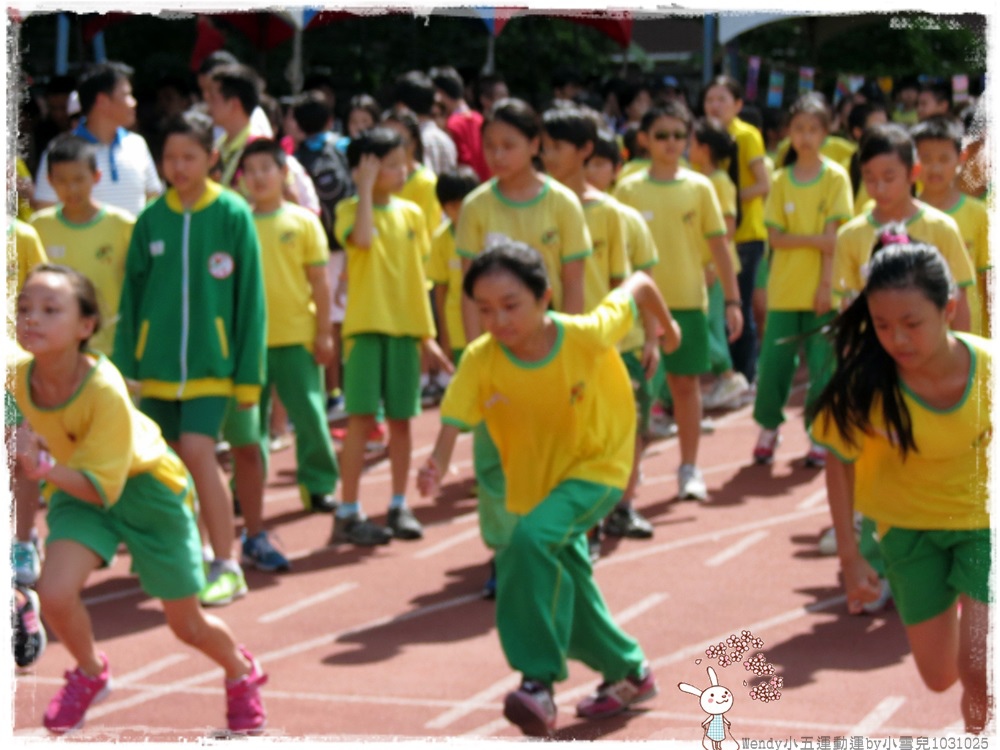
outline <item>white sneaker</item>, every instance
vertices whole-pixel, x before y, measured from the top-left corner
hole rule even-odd
[[[708,500],[707,489],[703,476],[700,471],[695,465],[689,464],[682,464],[678,472],[678,477],[679,491],[678,495],[680,499],[692,499],[704,502]]]
[[[15,540],[12,544],[12,566],[16,583],[26,587],[34,586],[40,574],[41,564],[38,549],[33,541],[19,541]]]
[[[824,556],[832,556],[837,554],[838,547],[835,531],[833,527],[829,527],[821,534],[817,545],[819,553]],[[855,513],[854,518],[854,525],[855,537],[859,539],[861,529],[862,517],[860,513]]]
[[[671,417],[665,415],[661,417],[655,416],[651,418],[648,429],[648,437],[652,439],[663,439],[677,436],[677,425]]]
[[[884,578],[880,578],[880,582],[881,588],[880,593],[877,599],[863,604],[862,608],[866,613],[871,614],[878,613],[884,609],[892,598],[891,590],[887,580]]]
[[[734,408],[740,405],[741,400],[750,390],[750,385],[742,373],[736,372],[729,376],[720,376],[716,381],[710,392],[703,397],[703,408],[707,410]]]

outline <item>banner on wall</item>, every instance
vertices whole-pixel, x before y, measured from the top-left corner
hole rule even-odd
[[[815,69],[811,67],[801,67],[799,71],[798,92],[801,95],[813,91],[814,87]]]
[[[785,76],[782,71],[775,70],[770,72],[767,99],[767,107],[772,108],[780,108],[782,104],[784,91]]]
[[[952,101],[954,105],[960,104],[969,100],[969,80],[967,75],[962,74],[952,76]]]
[[[748,61],[747,78],[747,82],[745,90],[745,100],[749,102],[756,100],[758,92],[759,75],[761,68],[761,57],[757,56],[751,56]]]

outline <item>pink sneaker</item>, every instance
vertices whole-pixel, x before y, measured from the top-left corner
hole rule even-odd
[[[756,464],[770,464],[773,460],[776,447],[780,444],[780,436],[778,430],[761,429],[757,442],[753,451],[753,458]]]
[[[227,703],[227,717],[228,727],[231,732],[246,733],[254,733],[265,727],[266,713],[259,692],[259,687],[267,682],[268,677],[263,672],[258,661],[241,645],[240,652],[251,664],[250,672],[238,680],[233,681],[225,680]]]
[[[53,698],[46,709],[43,720],[44,725],[50,732],[61,734],[82,727],[86,712],[90,706],[106,697],[111,690],[109,663],[104,653],[99,653],[104,669],[98,677],[90,677],[79,668],[65,672],[66,683]]]
[[[651,699],[658,694],[658,688],[651,671],[645,665],[640,675],[626,678],[614,683],[603,682],[595,693],[578,703],[576,709],[578,717],[590,719],[604,718],[618,714],[635,704]]]
[[[518,689],[507,694],[504,705],[504,718],[519,727],[526,736],[548,737],[555,728],[557,711],[550,689],[539,682],[524,680]]]

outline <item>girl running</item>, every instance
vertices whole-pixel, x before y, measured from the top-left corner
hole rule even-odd
[[[180,640],[198,649],[225,670],[228,729],[243,732],[261,730],[266,719],[258,688],[268,679],[257,661],[236,641],[226,624],[203,611],[196,596],[205,584],[198,530],[191,508],[193,496],[191,479],[178,457],[168,447],[155,423],[134,407],[120,372],[104,357],[85,347],[102,322],[92,282],[68,267],[44,264],[32,270],[17,299],[17,340],[28,354],[18,362],[14,376],[14,396],[25,421],[17,431],[17,462],[31,480],[43,480],[52,488],[47,519],[49,531],[45,560],[37,587],[48,626],[78,663],[44,712],[44,726],[57,735],[82,726],[88,706],[106,696],[110,689],[109,659],[96,648],[91,622],[80,595],[91,572],[109,564],[121,542],[126,543],[144,592],[161,599],[168,625]]]
[[[483,423],[495,441],[507,485],[506,508],[516,519],[508,543],[497,552],[497,623],[502,646],[510,665],[524,676],[520,688],[506,695],[504,716],[530,736],[547,736],[555,727],[556,711],[552,696],[553,683],[567,678],[566,658],[578,658],[605,677],[596,693],[577,704],[577,715],[584,718],[608,717],[657,694],[656,684],[638,644],[615,625],[592,576],[585,532],[615,507],[630,476],[634,448],[635,410],[621,408],[631,397],[631,381],[615,346],[642,314],[648,327],[662,331],[661,346],[669,352],[679,346],[680,332],[654,283],[641,272],[629,277],[587,316],[572,316],[548,311],[552,293],[540,254],[522,243],[506,242],[476,257],[464,279],[463,291],[473,301],[486,334],[468,346],[441,405],[442,425],[433,453],[419,472],[418,486],[423,495],[435,494],[447,470],[458,433]]]
[[[809,388],[806,398],[807,406],[815,401],[827,381],[833,361],[829,342],[818,330],[833,319],[832,272],[837,229],[853,215],[850,178],[844,169],[819,153],[832,121],[826,105],[816,93],[802,96],[790,108],[789,135],[791,144],[783,167],[776,175],[764,209],[773,256],[768,275],[766,324],[761,348],[753,419],[762,427],[753,455],[755,463],[771,463],[779,440],[779,427],[785,420],[784,412],[798,362],[800,345],[804,350],[809,372]],[[813,445],[805,459],[807,466],[822,467],[826,457],[821,447]]]
[[[873,256],[863,293],[834,321],[835,372],[811,410],[813,439],[830,450],[825,475],[849,611],[856,613],[880,595],[878,575],[860,553],[853,526],[854,508],[876,521],[879,548],[886,564],[887,576],[920,675],[930,690],[943,691],[959,680],[963,689],[961,705],[967,733],[982,732],[992,711],[987,685],[991,547],[987,471],[991,423],[990,419],[991,343],[978,337],[948,330],[956,309],[955,286],[946,263],[934,247],[909,240],[902,225],[896,225],[884,248]]]

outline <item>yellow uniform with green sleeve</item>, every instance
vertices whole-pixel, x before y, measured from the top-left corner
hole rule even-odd
[[[19,193],[17,203],[18,207],[17,218],[23,221],[30,221],[33,211],[30,204],[30,201]],[[16,159],[16,174],[18,178],[23,178],[32,179],[31,172],[26,163],[19,155]]]
[[[821,411],[811,427],[812,438],[832,451],[842,460],[855,466],[855,509],[876,521],[881,531],[889,527],[925,530],[964,530],[988,528],[990,523],[988,509],[989,495],[988,478],[991,404],[990,395],[993,344],[985,339],[965,334],[954,334],[970,350],[971,362],[968,382],[962,400],[950,410],[930,408],[903,384],[904,399],[912,421],[912,433],[918,450],[911,450],[904,460],[889,438],[878,398],[872,406],[870,432],[854,431],[855,446],[843,439],[829,413]]]
[[[436,187],[437,177],[432,170],[422,165],[418,165],[417,169],[409,174],[403,187],[397,195],[401,198],[417,204],[423,212],[428,232],[432,234],[443,221],[443,212],[436,195]]]
[[[810,182],[801,182],[796,179],[793,166],[783,169],[776,174],[765,205],[765,219],[767,226],[785,234],[800,235],[821,235],[829,221],[848,222],[853,215],[849,175],[835,163],[823,157],[819,174]],[[819,249],[813,247],[775,248],[770,262],[767,291],[768,309],[783,311],[812,311],[822,271],[822,255]]]
[[[7,229],[7,288],[15,293],[20,291],[29,272],[35,265],[49,262],[42,242],[36,230],[29,224],[18,219],[8,222]]]
[[[316,334],[316,310],[306,269],[311,266],[325,266],[329,257],[328,241],[321,224],[314,213],[295,204],[284,202],[276,211],[265,214],[254,214],[254,222],[261,248],[266,304],[268,316],[267,337],[268,348],[300,344],[312,353]]]
[[[631,159],[623,164],[617,176],[617,181],[620,182],[632,176],[648,169],[652,161],[648,158],[637,158]]]
[[[638,210],[648,224],[659,252],[660,261],[650,272],[669,308],[679,310],[707,310],[707,294],[703,271],[703,249],[708,238],[725,236],[726,228],[719,203],[712,185],[705,176],[680,167],[674,180],[658,181],[650,177],[648,172],[638,174],[619,184],[614,197]]]
[[[371,246],[364,250],[348,240],[354,227],[358,203],[357,196],[340,202],[336,208],[335,235],[347,252],[347,272],[349,292],[342,332],[344,338],[359,333],[375,333],[424,339],[435,336],[435,329],[427,295],[424,264],[429,255],[429,238],[423,213],[415,203],[394,197],[385,206],[375,206],[373,214],[374,232]]]
[[[457,253],[455,245],[455,227],[449,220],[437,228],[432,237],[430,259],[427,265],[427,273],[430,281],[447,287],[445,302],[445,319],[451,350],[463,349],[466,344],[461,305],[463,277],[461,259]]]
[[[90,347],[108,356],[113,352],[115,326],[125,274],[125,263],[135,219],[130,213],[110,205],[104,205],[90,222],[76,224],[67,220],[60,206],[52,206],[35,213],[31,222],[39,234],[50,260],[73,268],[88,277],[94,284],[99,296],[102,318],[101,330],[90,340]]]
[[[754,183],[755,179],[751,167],[752,162],[767,157],[762,137],[758,129],[738,118],[734,118],[727,129],[736,142],[738,150],[738,188],[746,187]],[[759,196],[742,202],[742,219],[735,233],[734,240],[737,244],[745,242],[766,240],[767,234],[763,218],[763,198]],[[727,165],[721,165],[724,169]]]
[[[529,201],[517,202],[509,200],[501,194],[495,178],[479,186],[465,198],[456,231],[456,245],[458,254],[464,258],[472,259],[482,252],[499,243],[512,240],[525,243],[537,250],[544,260],[553,294],[552,303],[554,309],[561,310],[563,306],[562,270],[563,264],[584,259],[592,253],[592,243],[581,204],[575,193],[551,178],[543,176],[544,182],[537,196]]]
[[[605,194],[599,199],[583,203],[584,213],[593,244],[593,253],[585,260],[584,293],[584,311],[591,311],[602,301],[612,287],[613,282],[621,282],[628,274],[629,269],[626,253],[625,228],[614,201],[610,196]]]
[[[868,267],[874,246],[879,237],[881,228],[874,219],[872,212],[868,211],[843,225],[838,232],[833,267],[833,294],[840,298],[849,297],[861,292],[867,279]],[[918,212],[905,222],[907,234],[911,239],[932,245],[939,250],[950,268],[955,283],[960,287],[967,287],[975,283],[975,272],[956,223],[951,217],[926,204],[917,201]]]
[[[729,175],[721,169],[717,169],[707,176],[711,183],[721,208],[724,220],[732,216],[734,220],[737,214],[737,192],[736,187]],[[727,245],[733,266],[734,273],[738,274],[741,269],[741,265],[734,241],[729,241]],[[715,263],[706,243],[703,250],[703,262],[706,266]]]
[[[626,235],[626,253],[630,272],[641,271],[651,272],[652,267],[656,265],[659,259],[656,246],[646,221],[637,210],[613,198],[616,209],[621,213]],[[641,348],[645,342],[645,335],[641,320],[637,322],[619,344],[619,351],[626,352]]]
[[[14,380],[14,394],[18,407],[33,430],[43,438],[56,462],[84,474],[94,486],[106,508],[116,504],[130,478],[146,472],[176,493],[187,486],[187,473],[180,459],[169,450],[156,424],[134,407],[123,378],[116,368],[103,355],[96,355],[97,361],[73,396],[60,406],[52,408],[36,406],[31,397],[29,383],[34,360],[29,355],[17,362]]]
[[[956,221],[976,272],[975,301],[970,294],[969,304],[972,315],[972,332],[981,335],[988,336],[989,316],[989,293],[986,287],[986,274],[992,267],[988,242],[989,222],[988,210],[984,202],[963,194],[955,205],[945,212]]]
[[[441,404],[442,422],[469,430],[483,421],[499,452],[507,485],[507,510],[513,513],[526,516],[562,482],[577,479],[617,488],[626,486],[631,469],[634,450],[636,410],[621,406],[632,402],[631,384],[616,345],[632,325],[637,315],[634,301],[629,293],[615,289],[593,312],[578,317],[548,312],[558,332],[550,355],[540,362],[520,362],[488,333],[469,344]]]

